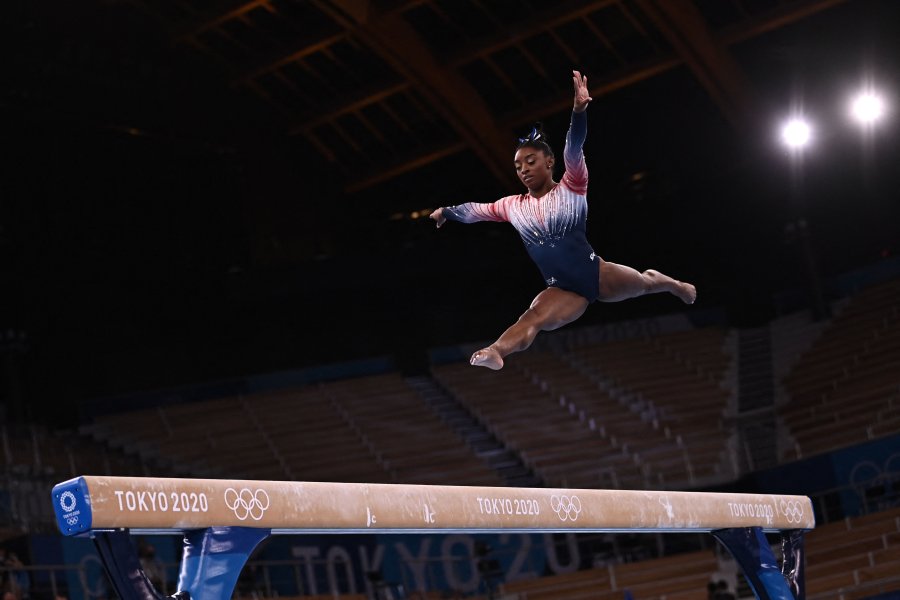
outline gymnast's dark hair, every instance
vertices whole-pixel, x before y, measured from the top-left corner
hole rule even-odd
[[[543,130],[542,122],[536,122],[531,131],[528,135],[522,138],[518,138],[517,150],[524,147],[534,148],[542,151],[549,156],[554,157],[554,153],[552,149],[546,141],[546,135]]]

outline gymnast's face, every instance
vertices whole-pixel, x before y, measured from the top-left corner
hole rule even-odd
[[[516,151],[514,165],[519,178],[529,190],[542,190],[552,179],[554,158],[546,153],[541,149],[527,146],[523,146]]]

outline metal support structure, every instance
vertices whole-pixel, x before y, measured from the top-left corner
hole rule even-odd
[[[753,592],[759,600],[804,600],[805,596],[803,569],[803,552],[802,531],[796,530],[782,532],[783,548],[785,552],[783,564],[780,568],[761,527],[716,530],[710,533],[734,556]]]
[[[256,546],[271,534],[271,530],[239,527],[215,527],[185,532],[181,570],[176,594],[169,596],[155,589],[143,570],[128,530],[94,532],[92,537],[114,588],[122,600],[227,600],[233,596],[240,572]],[[753,592],[759,600],[805,600],[805,591],[803,552],[803,530],[794,530],[782,532],[783,559],[781,569],[761,527],[716,530],[711,533],[734,557],[740,566]]]
[[[128,530],[94,532],[91,536],[112,585],[121,600],[161,600],[167,597],[157,590],[143,571],[137,552]]]
[[[270,530],[238,527],[214,527],[185,532],[181,567],[176,594],[169,596],[156,589],[144,572],[128,530],[120,530],[95,532],[92,537],[110,580],[121,600],[227,600],[232,597],[241,571],[250,555],[259,543],[270,535]]]
[[[806,591],[805,576],[804,530],[791,530],[782,532],[782,573],[790,584],[795,597],[799,600],[804,599]]]
[[[240,573],[250,555],[259,543],[270,535],[271,530],[239,527],[216,527],[208,529],[187,532],[184,539],[182,564],[178,584],[178,592],[187,592],[192,600],[226,600],[232,597]]]

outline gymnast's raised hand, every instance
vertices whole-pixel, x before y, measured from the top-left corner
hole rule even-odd
[[[492,203],[470,203],[439,208],[430,215],[439,228],[448,220],[464,223],[483,221],[509,222],[518,232],[530,256],[542,274],[547,287],[537,295],[527,310],[492,345],[473,353],[470,364],[497,370],[503,368],[505,356],[529,347],[539,332],[554,330],[578,319],[593,301],[615,302],[648,294],[666,292],[673,294],[687,304],[693,304],[696,298],[695,286],[674,279],[654,270],[638,271],[630,267],[603,260],[595,253],[586,236],[588,173],[582,148],[587,134],[586,108],[591,101],[587,78],[578,71],[572,71],[574,93],[573,109],[563,153],[564,174],[558,183],[554,178],[555,155],[539,122],[525,137],[520,139],[512,162],[526,192],[504,197]]]
[[[575,112],[582,112],[586,109],[588,104],[592,101],[587,85],[587,76],[582,76],[579,71],[573,71],[573,81],[575,94],[573,110]]]

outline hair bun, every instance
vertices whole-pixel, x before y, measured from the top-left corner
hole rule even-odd
[[[541,122],[536,122],[532,129],[530,133],[523,138],[518,138],[519,144],[523,144],[529,142],[544,141],[545,136],[543,131],[543,127]]]

